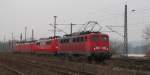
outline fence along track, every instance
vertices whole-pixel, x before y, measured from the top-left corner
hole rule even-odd
[[[9,71],[13,72],[18,75],[25,75],[25,74],[15,69],[8,66],[4,64],[0,64],[0,66],[8,70]]]

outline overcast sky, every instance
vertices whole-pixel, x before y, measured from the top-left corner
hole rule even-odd
[[[19,38],[21,31],[24,35],[24,29],[26,25],[28,29],[27,35],[29,39],[30,36],[31,38],[31,29],[34,29],[36,38],[52,36],[53,35],[52,28],[47,24],[53,23],[53,17],[54,15],[58,16],[57,21],[57,23],[66,24],[73,22],[71,23],[81,24],[85,23],[90,20],[97,21],[100,25],[104,26],[108,25],[119,26],[123,26],[124,20],[124,8],[125,0],[0,0],[0,40],[3,40],[4,36],[5,36],[7,40],[11,38],[11,34],[13,31],[15,39],[19,39]],[[150,0],[129,0],[127,1],[128,7],[128,17],[129,41],[139,41],[143,39],[142,36],[142,32],[145,26],[150,24]],[[123,38],[114,33],[109,33],[111,38],[121,39]],[[61,28],[65,31],[69,33],[70,26],[59,26],[59,28]],[[115,30],[123,34],[123,28],[112,28]],[[74,26],[74,30],[72,31],[78,31],[80,27],[81,26]],[[64,33],[57,33],[57,35],[61,35]],[[133,9],[137,10],[135,11],[137,12],[132,12]]]

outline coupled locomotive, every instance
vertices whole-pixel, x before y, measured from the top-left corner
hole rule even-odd
[[[58,49],[58,41],[56,37],[51,37],[49,38],[41,38],[38,40],[32,41],[28,41],[24,42],[26,41],[17,42],[16,45],[16,52],[32,53],[42,53],[53,54],[57,53]]]
[[[94,59],[96,60],[107,59],[111,57],[111,51],[110,47],[109,36],[100,32],[90,32],[86,31],[88,32],[80,32],[67,35],[65,35],[62,37],[56,37],[46,38],[40,39],[36,41],[22,42],[18,42],[16,45],[16,51],[19,52],[40,52],[52,54],[59,55],[66,55],[75,57],[76,56],[84,56],[88,58],[89,60]]]

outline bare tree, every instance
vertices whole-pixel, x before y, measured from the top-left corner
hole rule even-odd
[[[143,35],[145,42],[145,47],[144,45],[145,52],[147,56],[150,56],[150,25],[148,25],[148,27],[147,25],[143,31],[144,35]]]
[[[123,47],[123,42],[119,40],[115,39],[117,40],[112,39],[114,40],[111,40],[111,48],[113,55],[120,55],[122,53]]]

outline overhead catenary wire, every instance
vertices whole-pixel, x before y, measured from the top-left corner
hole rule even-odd
[[[124,37],[122,34],[112,29],[111,27],[107,26],[106,27],[111,31],[109,32],[114,32],[119,35],[119,36]]]
[[[66,34],[68,34],[68,33],[61,29],[57,27],[55,28],[61,31]],[[53,25],[49,24],[49,26],[54,27]]]

